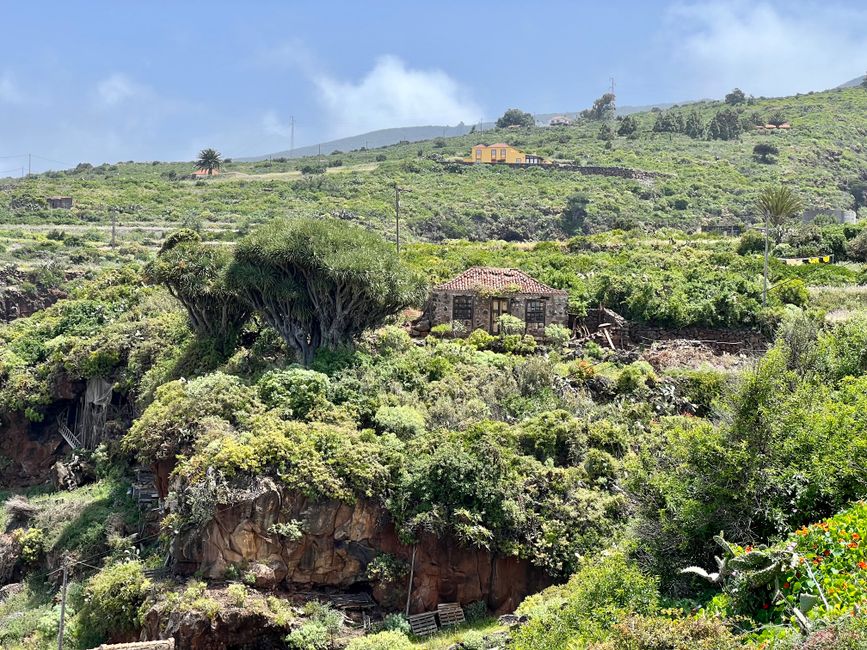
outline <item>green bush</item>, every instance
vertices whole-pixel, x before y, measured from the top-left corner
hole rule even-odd
[[[378,409],[374,416],[374,422],[380,431],[391,433],[404,440],[418,436],[426,432],[425,416],[412,406],[383,406]]]
[[[408,621],[404,615],[396,613],[385,615],[382,625],[382,631],[389,631],[398,632],[408,636],[411,634],[411,627]]]
[[[122,636],[136,631],[139,626],[140,611],[150,592],[151,583],[144,575],[142,566],[137,560],[105,567],[86,583],[84,591],[84,602],[76,617],[80,638],[86,647],[92,647],[106,641],[113,636]]]
[[[292,630],[285,638],[287,645],[290,650],[327,650],[331,643],[331,638],[326,628],[322,623],[315,621],[309,621],[304,623],[299,627]]]
[[[660,616],[629,616],[613,628],[609,642],[605,647],[614,650],[735,650],[745,647],[726,624],[720,619],[695,616],[680,618],[671,618]]]
[[[809,300],[809,294],[806,286],[803,280],[795,278],[787,281],[773,288],[770,293],[771,297],[783,304],[789,304],[797,306],[805,306]]]
[[[307,418],[312,412],[325,406],[327,402],[326,396],[329,384],[327,375],[311,370],[297,367],[284,370],[277,370],[269,372],[262,376],[257,385],[259,395],[265,405],[278,410],[284,419],[293,419],[302,420]]]
[[[586,559],[576,574],[564,585],[549,588],[524,600],[515,613],[529,616],[529,622],[518,629],[514,636],[514,647],[518,650],[564,650],[568,647],[581,647],[605,640],[613,627],[630,614],[649,614],[657,608],[657,586],[655,580],[643,574],[620,553],[615,552],[606,556]]]
[[[755,229],[749,229],[741,235],[738,241],[737,252],[740,255],[747,255],[753,253],[759,253],[764,251],[764,246],[765,238],[763,233]]]
[[[483,329],[480,328],[473,330],[467,338],[467,343],[471,346],[478,350],[486,350],[491,348],[496,338],[485,330]]]

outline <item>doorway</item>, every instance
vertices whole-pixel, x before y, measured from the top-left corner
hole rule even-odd
[[[509,298],[495,297],[491,299],[491,315],[490,332],[493,334],[500,334],[499,316],[509,313]]]

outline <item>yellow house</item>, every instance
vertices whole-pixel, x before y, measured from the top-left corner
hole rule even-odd
[[[504,143],[499,143],[490,145],[478,144],[472,148],[469,162],[482,163],[530,164],[541,164],[544,160],[539,156],[525,153],[511,146]]]

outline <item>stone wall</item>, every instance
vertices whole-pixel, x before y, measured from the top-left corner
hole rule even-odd
[[[637,344],[645,344],[655,341],[661,341],[681,339],[701,341],[718,353],[723,352],[758,352],[766,350],[769,345],[769,339],[759,331],[739,329],[719,329],[695,327],[689,327],[678,329],[671,329],[640,324],[630,323],[628,333],[630,340]]]
[[[473,300],[473,318],[471,322],[461,321],[468,333],[475,329],[491,330],[491,296],[468,291],[447,291],[439,290],[432,293],[428,310],[432,325],[451,324],[452,318],[453,300],[455,296],[471,296]],[[503,296],[509,298],[509,314],[526,321],[526,301],[539,298],[545,305],[545,324],[527,328],[528,332],[537,335],[542,335],[545,326],[552,324],[567,325],[567,295],[526,294],[522,293]]]
[[[246,565],[257,577],[257,586],[264,588],[279,586],[312,589],[330,588],[352,590],[369,588],[376,602],[389,609],[402,609],[405,603],[407,579],[395,585],[372,582],[367,576],[367,566],[378,555],[386,553],[410,562],[413,548],[401,544],[389,514],[376,503],[365,499],[349,504],[332,500],[315,502],[270,483],[261,494],[254,499],[218,512],[202,529],[191,531],[175,539],[173,553],[178,572],[190,574],[200,571],[209,578],[222,578],[230,565]],[[423,534],[417,543],[411,610],[417,612],[435,609],[439,602],[458,602],[465,604],[483,599],[493,611],[501,613],[513,610],[525,596],[547,586],[551,581],[542,570],[521,559],[493,554],[485,550],[464,547],[451,540]],[[301,521],[304,535],[295,542],[272,532],[272,525],[292,521]]]

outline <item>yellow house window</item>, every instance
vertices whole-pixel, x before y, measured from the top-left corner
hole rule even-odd
[[[476,158],[478,158],[480,159],[482,155],[482,151],[481,149],[477,149],[476,152]]]
[[[506,149],[501,149],[500,152],[500,157],[504,159],[506,158]]]
[[[492,161],[496,160],[496,154],[497,150],[495,149],[491,149],[490,152],[490,157]]]

